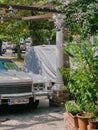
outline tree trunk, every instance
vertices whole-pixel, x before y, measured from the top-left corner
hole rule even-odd
[[[2,57],[2,40],[0,40],[0,54]]]
[[[21,51],[19,43],[17,46],[17,58],[20,59],[21,59]]]

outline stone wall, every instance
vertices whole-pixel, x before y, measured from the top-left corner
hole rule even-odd
[[[50,106],[65,106],[65,102],[68,101],[69,97],[69,93],[68,90],[54,90],[53,92],[53,96],[51,100],[50,101]]]

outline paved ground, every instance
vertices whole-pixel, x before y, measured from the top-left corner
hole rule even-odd
[[[4,122],[1,122],[0,125],[0,130],[66,130],[64,126],[64,120],[63,115],[65,111],[65,108],[61,107],[49,107],[47,99],[46,101],[41,101],[38,108],[35,110],[31,108],[26,108],[28,107],[23,105],[19,107],[19,106],[8,107],[4,108],[0,108],[0,112],[1,118],[0,116],[1,121],[3,119],[9,118],[9,120]]]

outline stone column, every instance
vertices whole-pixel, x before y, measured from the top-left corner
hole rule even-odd
[[[62,76],[59,71],[59,67],[60,69],[63,65],[63,52],[62,48],[63,38],[63,30],[61,29],[59,30],[57,30],[56,35],[56,82],[53,89],[56,90],[62,90],[64,85],[63,82]]]
[[[50,105],[57,106],[62,106],[63,105],[64,106],[66,101],[68,100],[69,93],[68,92],[65,88],[64,90],[64,85],[62,76],[60,72],[59,73],[59,68],[63,67],[63,61],[64,63],[63,56],[63,52],[62,45],[64,41],[63,40],[63,29],[60,29],[60,30],[56,32],[56,82],[54,86],[53,87],[53,97],[51,101],[50,99]]]

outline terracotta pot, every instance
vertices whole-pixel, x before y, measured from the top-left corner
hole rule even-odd
[[[67,116],[71,119],[70,120],[76,128],[79,128],[78,121],[78,117],[75,115],[70,114],[72,113],[68,113],[69,116]]]
[[[80,115],[82,114],[77,114],[79,127],[79,130],[87,130],[88,120],[88,118],[84,116]]]
[[[66,128],[66,129],[71,130],[78,130],[78,121],[77,116],[73,116],[71,113],[65,112],[64,115],[64,124]]]
[[[94,129],[98,129],[98,120],[90,119],[89,122],[89,127]]]

